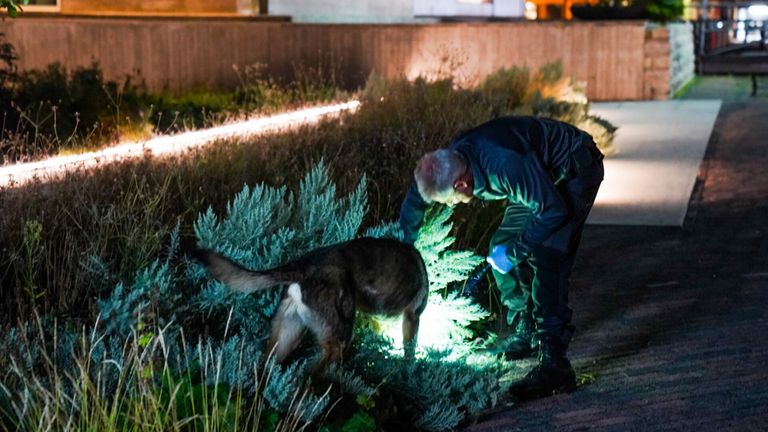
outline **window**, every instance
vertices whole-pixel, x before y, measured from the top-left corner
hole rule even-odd
[[[29,0],[29,3],[26,5],[21,6],[25,12],[60,12],[60,0]]]

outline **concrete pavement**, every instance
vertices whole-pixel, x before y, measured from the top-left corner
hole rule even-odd
[[[616,153],[605,159],[605,177],[588,220],[589,224],[682,226],[691,194],[721,103],[719,99],[699,100],[637,101],[592,104],[591,112],[609,121],[618,127],[614,145]]]

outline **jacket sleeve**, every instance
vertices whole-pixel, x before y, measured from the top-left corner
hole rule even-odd
[[[401,207],[400,216],[400,224],[404,234],[404,242],[412,244],[416,241],[418,234],[423,222],[424,213],[429,205],[422,198],[414,181],[409,188]]]
[[[567,209],[565,204],[550,177],[543,168],[537,156],[532,152],[520,159],[520,163],[513,163],[505,164],[506,169],[502,174],[499,179],[503,186],[509,193],[509,200],[523,205],[532,211],[533,218],[527,228],[515,239],[508,244],[507,254],[509,259],[515,264],[525,260],[530,254],[533,249],[539,245],[563,225],[567,218]]]

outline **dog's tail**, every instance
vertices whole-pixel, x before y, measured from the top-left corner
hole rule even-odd
[[[195,249],[191,254],[194,258],[204,264],[213,277],[225,283],[230,289],[245,293],[250,293],[277,285],[290,282],[282,280],[269,272],[256,272],[246,269],[224,256],[212,250],[206,249]]]

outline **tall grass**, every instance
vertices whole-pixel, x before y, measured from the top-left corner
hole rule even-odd
[[[307,412],[317,409],[307,397],[311,390],[308,386],[297,390],[292,396],[287,410],[279,415],[268,407],[263,392],[275,367],[273,361],[267,361],[263,370],[258,369],[259,359],[247,358],[241,343],[238,358],[223,358],[224,354],[203,342],[191,347],[183,345],[181,351],[174,352],[171,348],[175,342],[168,340],[165,329],[155,329],[155,333],[135,330],[111,355],[103,355],[106,335],[98,329],[98,323],[89,331],[84,327],[77,340],[61,343],[57,324],[50,327],[39,318],[35,321],[37,327],[28,332],[20,331],[14,351],[0,359],[0,368],[8,373],[0,379],[0,429],[8,430],[105,431],[230,431],[235,430],[302,431],[310,424],[305,420]],[[235,372],[250,376],[252,392],[220,383],[225,362],[229,368],[235,363]],[[191,358],[194,367],[182,368]]]

